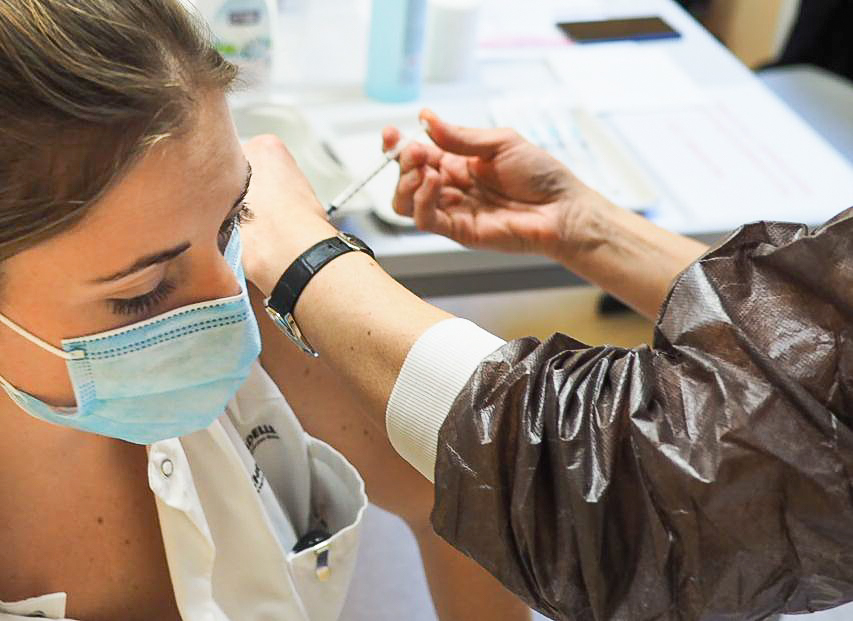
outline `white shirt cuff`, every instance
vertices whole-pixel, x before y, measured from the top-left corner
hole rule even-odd
[[[439,431],[457,397],[483,359],[504,345],[504,341],[466,320],[455,318],[440,322],[425,332],[411,348],[396,381],[386,408],[386,427],[391,444],[399,454],[433,483]]]

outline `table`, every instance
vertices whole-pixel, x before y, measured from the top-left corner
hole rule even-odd
[[[489,102],[498,90],[503,95],[530,89],[529,71],[518,71],[522,81],[515,85],[497,84],[488,67],[510,60],[533,65],[561,57],[594,60],[619,49],[626,59],[637,49],[658,54],[691,78],[697,88],[716,97],[709,114],[678,108],[651,118],[663,128],[674,122],[688,135],[696,127],[696,140],[706,142],[714,137],[713,124],[744,109],[749,115],[728,125],[734,145],[713,146],[686,176],[704,174],[700,168],[718,168],[726,174],[739,166],[732,158],[765,159],[764,166],[777,166],[772,158],[783,152],[794,158],[777,164],[779,171],[767,171],[767,183],[803,185],[818,174],[833,174],[821,180],[792,207],[780,208],[780,201],[745,182],[711,206],[678,196],[665,188],[658,208],[648,216],[659,224],[711,243],[746,221],[762,219],[787,219],[818,224],[853,203],[853,169],[768,91],[757,78],[672,0],[541,0],[535,4],[496,0],[487,0],[484,15],[485,29],[480,44],[478,75],[465,83],[448,85],[426,84],[421,102],[392,106],[370,101],[363,96],[360,81],[364,71],[368,2],[338,3],[330,1],[316,10],[313,21],[296,22],[286,13],[282,20],[285,62],[279,63],[272,101],[299,107],[314,127],[323,127],[327,135],[358,123],[377,132],[385,122],[413,122],[419,108],[426,104],[457,123],[484,126],[490,124]],[[386,226],[367,211],[342,214],[336,224],[362,238],[374,249],[381,264],[394,277],[420,295],[428,297],[580,284],[581,280],[547,258],[467,250],[441,237]],[[660,14],[684,35],[681,39],[633,44],[566,45],[553,25],[557,19]],[[607,117],[626,134],[634,133],[635,156],[646,165],[666,175],[667,159],[677,158],[678,144],[667,152],[655,137],[643,137],[643,126],[618,113]],[[775,119],[764,135],[797,136],[782,145],[754,147],[742,128],[757,124],[748,119]],[[825,162],[816,173],[804,168],[811,160]],[[743,150],[718,156],[720,148]],[[642,103],[647,114],[655,104]],[[325,35],[338,45],[322,43]],[[677,99],[686,89],[672,90]],[[514,27],[521,32],[516,38],[510,36]]]

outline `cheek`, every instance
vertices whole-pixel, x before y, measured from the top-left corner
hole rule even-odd
[[[64,239],[57,238],[11,258],[5,268],[4,288],[0,300],[0,311],[28,332],[54,345],[59,345],[62,339],[82,336],[110,328],[102,310],[107,308],[96,302],[96,293],[88,282],[95,274],[86,263],[84,253]],[[108,265],[102,257],[100,265]]]
[[[67,371],[66,361],[34,345],[5,327],[0,327],[0,349],[4,354],[0,363],[0,374],[15,387],[34,396],[52,405],[61,406],[75,406],[74,394]]]

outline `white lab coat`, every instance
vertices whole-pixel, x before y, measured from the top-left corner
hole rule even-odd
[[[247,381],[229,405],[226,414],[207,429],[181,438],[159,442],[150,446],[148,460],[149,486],[154,494],[175,596],[184,621],[332,621],[340,615],[356,559],[361,524],[367,503],[362,478],[343,456],[328,445],[305,434],[281,393],[257,363]],[[0,602],[0,621],[20,621],[31,617],[65,620],[66,597],[63,592],[34,597],[22,602]],[[297,537],[320,524],[333,536],[317,546],[297,554],[290,551]]]

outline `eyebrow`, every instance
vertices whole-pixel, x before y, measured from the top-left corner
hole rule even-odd
[[[191,242],[184,242],[172,248],[149,255],[140,258],[129,267],[108,276],[96,279],[92,282],[100,284],[118,281],[149,267],[167,262],[176,258],[191,248]],[[234,202],[230,211],[234,211],[243,202],[247,196],[252,176],[252,170],[251,166],[247,161],[247,167],[246,180],[239,196]]]

